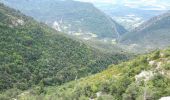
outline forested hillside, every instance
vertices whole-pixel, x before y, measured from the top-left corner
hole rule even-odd
[[[169,96],[170,92],[170,49],[165,50],[157,51],[156,51],[150,54],[144,55],[138,57],[133,60],[119,64],[120,65],[110,65],[108,69],[100,73],[84,78],[70,82],[58,87],[51,87],[43,88],[42,84],[41,91],[41,95],[37,94],[37,88],[26,91],[21,94],[23,95],[19,95],[15,97],[19,100],[57,100],[90,100],[88,99],[97,100],[157,100],[163,97]]]
[[[7,7],[0,3],[0,91],[2,92],[8,89],[13,88],[17,88],[21,90],[25,90],[35,85],[42,83],[46,86],[53,85],[60,85],[71,80],[77,79],[83,76],[86,76],[100,71],[106,68],[108,64],[115,63],[125,60],[129,58],[122,53],[112,54],[103,53],[98,50],[86,45],[85,44],[72,39],[65,36],[61,33],[57,32],[51,28],[42,23],[38,23],[33,19],[22,14],[18,11],[16,11]]]
[[[160,98],[170,96],[170,47],[168,48],[170,41],[170,12],[155,17],[144,23],[140,26],[130,32],[123,34],[127,31],[123,27],[89,3],[70,0],[0,0],[0,2],[4,2],[4,4],[0,3],[0,100],[159,100]],[[4,5],[5,4],[21,10],[21,12],[10,8]],[[138,54],[141,53],[148,52],[153,51],[147,54]],[[32,15],[32,17],[28,17],[27,15]],[[26,15],[22,14],[23,11]],[[129,53],[131,52],[136,54]]]

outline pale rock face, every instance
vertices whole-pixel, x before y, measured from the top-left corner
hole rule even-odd
[[[162,62],[158,62],[157,65],[156,69],[160,69],[162,64]]]
[[[157,62],[154,61],[149,61],[149,65],[152,66]]]
[[[150,80],[154,75],[155,74],[151,71],[142,71],[141,73],[135,76],[136,83],[137,82],[139,82],[143,80],[146,81]]]
[[[116,44],[116,39],[112,39],[111,43],[114,44]]]
[[[164,57],[164,54],[162,53],[160,53],[160,57]]]
[[[61,31],[61,29],[59,23],[55,21],[53,24],[53,26],[52,26],[55,30],[60,31]]]
[[[133,48],[138,47],[138,44],[130,44],[129,47],[129,49],[135,49]]]
[[[170,100],[170,96],[166,97],[163,97],[158,100]]]
[[[25,24],[23,23],[25,22],[21,19],[17,19],[17,23],[21,25]]]
[[[21,96],[21,97],[30,93],[31,92],[25,91],[27,92],[24,92],[17,96]]]
[[[24,21],[21,19],[13,19],[11,20],[12,24],[11,26],[10,24],[10,27],[22,25],[24,25]]]
[[[88,37],[86,37],[82,39],[86,40],[90,40],[92,38]]]
[[[74,33],[74,35],[79,36],[80,36],[84,33]]]
[[[165,75],[165,73],[162,69],[159,73],[163,75]]]
[[[95,34],[91,33],[87,33],[87,35],[91,35],[89,36],[93,38],[99,37]]]
[[[167,63],[170,63],[170,60],[168,60]]]
[[[97,97],[100,97],[102,93],[103,92],[98,92],[96,93]]]

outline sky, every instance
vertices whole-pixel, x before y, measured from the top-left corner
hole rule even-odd
[[[114,4],[121,4],[125,6],[127,6],[133,8],[140,8],[148,10],[148,9],[153,10],[165,10],[170,9],[170,0],[79,0],[77,1],[90,2],[94,4],[99,3],[116,5]]]

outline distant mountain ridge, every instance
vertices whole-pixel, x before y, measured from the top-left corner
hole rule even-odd
[[[133,45],[135,49],[136,48],[141,48],[143,50],[150,50],[158,48],[160,49],[163,48],[170,46],[170,14],[168,11],[167,13],[151,18],[150,20],[142,24],[142,25],[122,36],[121,43],[125,44],[126,45]]]
[[[83,39],[100,38],[113,38],[118,39],[120,34],[121,35],[127,31],[120,25],[114,21],[108,16],[93,6],[92,4],[69,0],[42,0],[23,0],[18,2],[18,0],[3,0],[4,3],[12,7],[20,10],[24,13],[35,18],[40,21],[46,23],[51,26],[56,30],[71,34],[78,37],[82,37]]]
[[[129,6],[123,3],[124,4],[119,3],[115,4],[103,3],[105,4],[101,3],[96,3],[97,8],[101,9],[104,12],[110,16],[117,22],[123,26],[129,31],[130,31],[135,28],[142,24],[144,22],[155,16],[165,13],[168,10],[164,9],[166,10],[160,9],[161,10],[157,9],[150,9],[149,7],[153,8],[151,7],[153,6],[146,6],[140,7],[134,6],[136,7],[131,7],[129,4]],[[136,2],[138,2],[137,0]]]
[[[153,25],[158,23],[158,21],[160,21],[164,19],[165,18],[169,17],[170,16],[170,12],[165,13],[154,17],[145,22],[141,25],[133,30],[132,31],[136,32],[143,31],[147,28],[148,28]],[[163,26],[162,26],[163,29],[165,27]],[[161,27],[160,27],[160,28],[161,28]]]

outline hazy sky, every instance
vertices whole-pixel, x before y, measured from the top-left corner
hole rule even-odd
[[[147,7],[146,10],[148,9],[159,10],[165,10],[170,8],[170,0],[79,0],[77,1],[90,2],[95,4],[96,3],[105,3],[114,4],[112,5],[117,4],[121,4],[125,6],[131,7],[132,8],[136,8]]]

